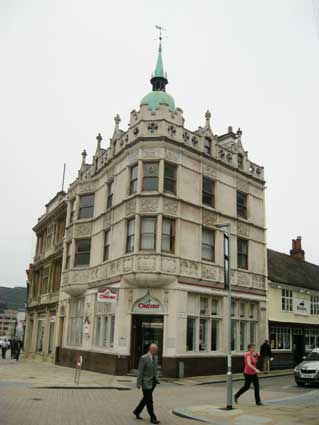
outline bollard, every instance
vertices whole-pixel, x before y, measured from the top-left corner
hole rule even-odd
[[[180,379],[184,378],[184,362],[181,362],[181,360],[178,364],[179,368],[178,372],[178,376]]]

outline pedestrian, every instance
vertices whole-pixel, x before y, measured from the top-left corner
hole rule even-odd
[[[266,339],[260,348],[260,356],[261,356],[263,372],[267,375],[270,370],[270,359],[272,356],[271,346],[270,345],[268,340]]]
[[[21,350],[21,347],[22,345],[20,340],[18,340],[16,341],[15,356],[17,362],[19,359],[20,354]]]
[[[12,338],[11,340],[10,347],[11,355],[11,359],[14,359],[16,356],[15,349],[16,351],[16,344],[17,340],[16,342],[15,338]]]
[[[8,347],[8,343],[7,339],[3,339],[1,349],[2,347],[2,359],[5,359],[6,357],[6,352]]]
[[[150,416],[151,424],[160,424],[154,412],[153,401],[153,392],[157,384],[159,384],[158,373],[158,346],[155,344],[151,344],[148,352],[141,357],[139,361],[137,377],[137,389],[142,388],[143,396],[139,404],[133,412],[137,419],[142,419],[140,415],[146,405],[147,410]]]
[[[260,398],[260,393],[258,377],[257,374],[261,372],[256,368],[257,360],[258,362],[259,353],[256,353],[256,348],[255,344],[249,344],[248,349],[244,356],[244,371],[245,383],[234,396],[235,403],[239,403],[238,402],[239,397],[249,389],[253,382],[254,388],[256,405],[263,405]]]

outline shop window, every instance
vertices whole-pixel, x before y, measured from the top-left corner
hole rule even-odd
[[[199,338],[199,351],[207,351],[208,347],[207,345],[208,339],[208,319],[204,318],[202,318],[200,319]]]
[[[177,167],[171,164],[165,162],[164,169],[164,192],[175,194],[176,194],[176,177]]]
[[[310,351],[315,348],[319,348],[319,329],[315,329],[313,328],[311,329],[305,329],[305,347],[306,351]]]
[[[84,319],[84,302],[83,298],[78,300],[74,300],[70,302],[69,309],[69,315],[68,338],[68,344],[73,346],[82,344],[83,331]]]
[[[138,165],[134,165],[134,166],[130,168],[130,188],[129,193],[132,194],[136,193],[137,191],[138,173]]]
[[[212,315],[214,315],[214,316],[219,314],[219,300],[214,298],[212,300]]]
[[[92,218],[94,213],[94,203],[95,195],[93,194],[87,194],[89,195],[84,195],[80,196],[80,203],[78,219],[88,218]]]
[[[175,248],[175,220],[170,219],[166,218],[163,218],[162,225],[162,251],[173,253]]]
[[[202,194],[202,203],[211,207],[215,207],[215,183],[212,179],[203,176],[202,185],[203,185]]]
[[[211,351],[217,351],[219,346],[219,329],[220,321],[215,319],[212,319],[211,322]]]
[[[241,318],[245,317],[246,309],[246,303],[242,302],[240,304],[240,316]]]
[[[113,204],[113,187],[114,183],[112,179],[107,185],[107,209],[111,208]]]
[[[54,321],[50,321],[49,332],[49,340],[48,353],[52,354],[54,347],[54,341],[55,327],[55,323]]]
[[[39,318],[38,321],[37,335],[36,350],[38,352],[42,352],[43,350],[44,333],[45,327],[45,322],[44,318]]]
[[[89,266],[90,262],[91,241],[91,239],[80,239],[76,241],[75,266],[80,266]]]
[[[255,304],[243,301],[237,302],[234,300],[232,300],[231,314],[232,316],[232,328],[231,332],[232,350],[237,351],[242,351],[246,350],[248,344],[256,344],[257,340],[257,325],[255,312],[257,311],[257,304]]]
[[[141,250],[155,250],[156,242],[156,218],[154,217],[142,217],[141,220],[141,229],[140,246]]]
[[[207,315],[208,313],[208,298],[206,297],[200,297],[200,314],[203,315]]]
[[[215,257],[215,236],[214,231],[213,231],[203,228],[202,231],[202,259],[210,261],[214,261]]]
[[[196,329],[196,319],[191,317],[188,317],[187,320],[187,333],[186,350],[189,351],[194,351],[195,347]]]
[[[238,322],[236,320],[232,320],[231,325],[231,350],[233,351],[237,350],[237,326]]]
[[[110,251],[110,229],[109,229],[104,232],[104,248],[103,261],[107,261],[109,259]]]
[[[247,194],[239,191],[237,191],[237,216],[242,218],[247,219]]]
[[[143,191],[158,191],[158,183],[159,167],[159,163],[157,162],[147,162],[143,164]]]
[[[240,338],[240,351],[244,351],[246,349],[247,343],[246,330],[247,332],[247,324],[245,321],[241,321],[239,322]]]
[[[292,348],[292,341],[291,328],[277,327],[272,327],[271,330],[271,346],[273,350],[291,350]]]
[[[129,252],[133,252],[134,250],[135,232],[135,218],[131,219],[127,222],[127,242],[126,251]]]
[[[310,311],[312,315],[319,315],[319,296],[311,296],[310,303]]]
[[[282,289],[282,310],[291,312],[293,309],[293,291],[291,290],[286,289]]]
[[[237,262],[238,268],[244,269],[248,269],[248,240],[237,238]]]

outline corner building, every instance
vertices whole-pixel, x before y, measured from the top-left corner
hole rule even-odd
[[[86,161],[86,152],[82,152],[82,164],[77,178],[71,185],[67,194],[68,205],[59,316],[59,335],[62,335],[57,354],[57,361],[64,365],[74,365],[76,357],[82,355],[84,369],[117,374],[124,374],[137,367],[139,356],[146,351],[149,344],[154,341],[159,345],[160,363],[164,376],[177,376],[180,362],[184,363],[185,376],[225,372],[228,330],[225,314],[227,307],[227,293],[224,288],[223,249],[223,233],[216,228],[216,224],[231,222],[232,283],[233,287],[232,316],[232,339],[235,369],[241,370],[243,352],[249,342],[260,343],[267,335],[265,209],[263,168],[250,161],[242,145],[240,129],[235,134],[231,127],[221,137],[213,133],[210,122],[211,115],[207,110],[203,126],[192,132],[185,128],[182,109],[176,107],[173,97],[166,92],[167,78],[163,69],[162,50],[160,45],[155,71],[151,79],[152,91],[142,99],[139,110],[131,112],[128,131],[120,130],[120,117],[115,116],[115,129],[108,149],[103,149],[101,136],[97,136],[97,148],[91,164]]]

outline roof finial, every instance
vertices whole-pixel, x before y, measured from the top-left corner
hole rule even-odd
[[[84,149],[81,154],[82,156],[82,166],[86,164],[86,160],[87,154],[86,150]]]
[[[101,147],[101,142],[103,139],[100,133],[98,133],[97,137],[96,135],[97,145],[97,151],[100,151]]]

